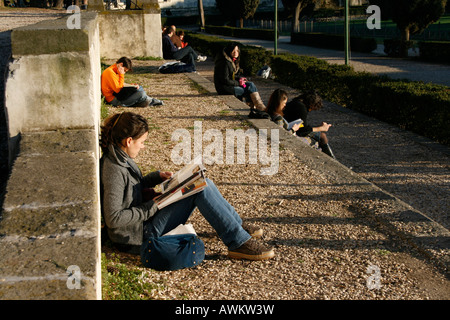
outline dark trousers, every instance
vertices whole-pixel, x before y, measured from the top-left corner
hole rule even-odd
[[[198,54],[189,46],[186,47],[179,50],[174,53],[173,54],[174,59],[178,60],[187,64],[191,64],[195,66],[195,61],[197,60]]]

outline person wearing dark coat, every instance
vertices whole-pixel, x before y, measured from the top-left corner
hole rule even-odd
[[[233,42],[226,46],[223,51],[219,53],[215,61],[214,76],[214,83],[216,90],[219,95],[233,95],[242,101],[245,97],[245,101],[249,103],[251,108],[255,108],[262,111],[266,111],[266,107],[264,104],[254,83],[249,81],[244,77],[242,76],[239,64],[240,60],[240,52],[239,45]]]
[[[198,54],[193,48],[189,46],[179,49],[175,46],[171,39],[171,38],[175,32],[173,27],[169,27],[164,30],[162,37],[162,42],[163,58],[167,60],[171,60],[172,59],[180,61],[189,64],[193,65],[195,69],[196,64],[194,63],[205,61],[207,58]]]
[[[309,137],[318,142],[320,147],[324,153],[335,159],[334,154],[330,147],[326,133],[332,125],[325,122],[322,122],[320,126],[312,127],[308,120],[308,113],[313,110],[320,110],[323,105],[322,99],[314,89],[296,97],[287,103],[283,112],[284,114],[284,118],[289,122],[299,119],[303,119],[303,127],[296,131],[296,134],[301,137]]]

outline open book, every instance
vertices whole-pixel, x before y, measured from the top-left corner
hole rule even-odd
[[[205,175],[206,170],[202,163],[196,158],[191,164],[189,164],[179,171],[177,172],[169,179],[160,184],[162,194],[154,199],[157,205],[158,209],[162,209],[168,205],[201,191],[207,186]]]
[[[295,120],[291,122],[288,123],[288,127],[287,130],[291,130],[294,125],[298,124],[302,124],[303,122],[303,120],[302,119],[298,119],[296,120]]]

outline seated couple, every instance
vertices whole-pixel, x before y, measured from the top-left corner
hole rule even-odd
[[[182,48],[178,48],[173,42],[171,38],[175,33],[174,27],[170,26],[165,29],[162,36],[162,40],[163,58],[167,60],[177,60],[194,66],[194,70],[196,66],[195,62],[201,62],[206,61],[207,57],[199,55],[192,47],[188,45]]]
[[[322,151],[323,152],[334,159],[336,159],[333,152],[330,147],[326,133],[332,125],[323,121],[319,126],[312,126],[308,120],[308,113],[313,110],[320,110],[323,105],[322,99],[316,91],[312,90],[298,96],[288,102],[288,95],[286,91],[282,89],[276,89],[272,94],[269,99],[267,111],[271,117],[271,120],[281,126],[300,137],[306,137],[311,139],[311,144],[315,144],[317,142]],[[292,128],[288,128],[288,123],[299,119],[303,120],[303,123],[299,124],[295,124]]]
[[[128,107],[142,107],[163,105],[163,102],[157,99],[148,96],[142,87],[142,86],[135,84],[128,84],[124,82],[124,77],[125,73],[132,70],[132,63],[130,59],[126,57],[121,57],[117,62],[103,71],[101,78],[101,89],[107,103],[117,107],[117,106]]]

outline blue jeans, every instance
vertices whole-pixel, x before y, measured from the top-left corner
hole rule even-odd
[[[144,223],[144,244],[149,237],[159,237],[175,228],[180,224],[185,224],[188,219],[196,207],[214,229],[229,250],[233,250],[239,247],[252,237],[242,228],[242,221],[240,217],[233,207],[225,200],[215,185],[211,180],[206,179],[208,185],[203,191],[181,200],[166,207],[160,210],[151,218]]]
[[[246,86],[245,88],[239,87],[241,86],[234,87],[234,95],[240,100],[242,100],[244,97],[247,101],[251,101],[250,94],[258,91],[254,83],[252,82],[245,82]]]
[[[116,98],[114,98],[111,102],[112,105],[115,106],[130,107],[145,101],[148,97],[145,91],[142,86],[139,86],[139,89],[134,93],[132,95],[125,99],[120,101]]]

